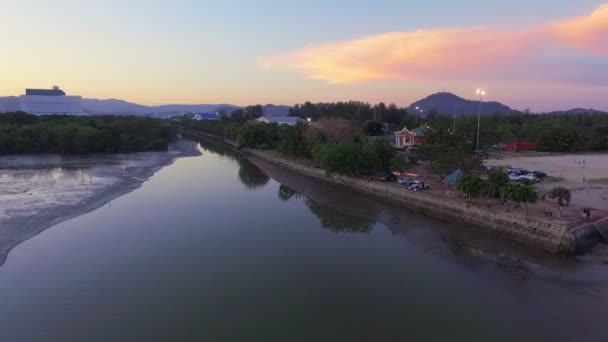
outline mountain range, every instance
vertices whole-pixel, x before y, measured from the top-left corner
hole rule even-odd
[[[215,112],[224,111],[228,113],[243,107],[229,104],[199,104],[195,105],[175,104],[152,106],[142,105],[116,99],[96,99],[82,98],[82,104],[84,115],[107,114],[119,114],[140,115],[160,117],[166,117],[180,115],[186,112]],[[483,102],[479,107],[479,101],[468,100],[447,92],[440,92],[415,102],[406,108],[410,113],[416,112],[416,106],[422,116],[432,111],[439,115],[476,115],[480,109],[482,116],[495,113],[506,114],[517,114],[522,112],[513,109],[508,106],[498,102]],[[0,97],[0,112],[10,112],[19,110],[19,98],[14,96]],[[265,115],[270,116],[288,116],[290,106],[268,104],[263,106]],[[576,108],[571,110],[550,112],[551,114],[562,113],[574,114],[583,113],[607,113],[591,109]]]
[[[506,114],[519,114],[522,113],[498,102],[482,102],[480,107],[480,101],[467,100],[448,92],[441,92],[429,96],[413,103],[407,108],[408,112],[416,112],[417,106],[419,112],[424,113],[434,112],[440,115],[475,115],[479,113],[486,115],[495,113]]]

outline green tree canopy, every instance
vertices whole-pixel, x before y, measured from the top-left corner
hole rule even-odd
[[[457,185],[457,190],[461,192],[470,198],[473,197],[477,197],[481,195],[484,191],[486,186],[485,182],[477,175],[471,174],[465,174]]]

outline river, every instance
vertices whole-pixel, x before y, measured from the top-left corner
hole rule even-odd
[[[202,143],[200,156],[179,159],[158,172],[139,188],[93,211],[56,225],[12,249],[0,271],[0,341],[414,341],[536,341],[605,340],[608,336],[601,324],[608,315],[607,266],[603,254],[579,258],[564,258],[529,250],[460,225],[411,213],[256,162],[264,171],[218,144]]]

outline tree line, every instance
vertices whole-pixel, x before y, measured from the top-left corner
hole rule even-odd
[[[598,150],[608,150],[608,115],[599,113],[588,113],[583,112],[575,114],[570,113],[554,114],[532,114],[528,113],[504,115],[499,113],[481,117],[480,141],[479,145],[485,147],[516,142],[536,142],[540,151],[564,152]],[[437,130],[458,134],[472,146],[477,146],[477,114],[453,116],[439,115],[431,110],[423,116],[414,114],[394,104],[379,103],[374,105],[362,102],[350,101],[348,102],[322,103],[307,102],[293,106],[289,111],[289,115],[317,121],[323,118],[335,117],[342,118],[364,128],[369,135],[380,135],[398,130],[406,126],[411,129],[424,124]],[[222,136],[227,128],[234,130],[248,121],[263,115],[263,108],[260,104],[236,110],[230,114],[224,113],[223,120],[201,124],[206,130]]]
[[[116,153],[161,150],[166,150],[170,141],[176,136],[176,127],[158,119],[145,117],[100,115],[95,116],[49,115],[38,116],[18,112],[0,114],[0,154],[43,153]]]

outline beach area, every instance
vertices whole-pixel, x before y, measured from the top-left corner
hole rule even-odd
[[[124,154],[52,155],[13,155],[0,157],[0,266],[4,263],[7,256],[14,247],[54,225],[89,212],[109,203],[114,199],[138,188],[156,172],[181,157],[197,156],[201,154],[196,143],[182,138],[170,144],[168,151]]]

